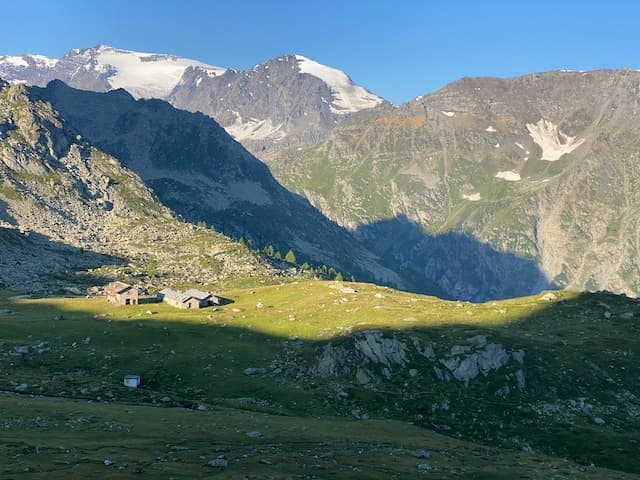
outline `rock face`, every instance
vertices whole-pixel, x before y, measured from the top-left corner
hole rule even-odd
[[[352,82],[344,72],[325,66],[299,55],[287,55],[269,61],[245,72],[227,71],[222,75],[212,75],[205,69],[198,67],[188,68],[168,99],[174,106],[191,111],[200,111],[212,117],[248,149],[258,156],[268,155],[270,150],[302,145],[312,145],[324,140],[336,125],[353,113],[386,104],[384,100]]]
[[[434,281],[453,297],[476,300],[534,293],[553,285],[577,289],[608,290],[636,295],[640,293],[639,235],[640,227],[640,190],[634,187],[640,179],[640,124],[638,120],[640,72],[625,70],[586,72],[549,72],[510,79],[466,78],[393,109],[356,114],[335,128],[327,142],[308,150],[289,149],[267,157],[276,177],[339,223],[351,229],[381,255],[391,257],[422,278]]]
[[[413,337],[409,343],[394,336],[385,336],[383,332],[374,330],[357,333],[347,342],[340,345],[327,344],[318,352],[317,363],[310,369],[313,374],[322,377],[350,377],[359,385],[368,385],[391,379],[395,375],[402,375],[406,372],[411,377],[417,377],[420,371],[431,370],[439,381],[458,381],[467,386],[475,379],[497,373],[509,365],[513,373],[508,376],[514,389],[523,390],[526,385],[524,369],[515,367],[523,365],[525,354],[523,350],[508,350],[501,344],[488,342],[486,336],[478,336],[468,339],[468,344],[452,346],[447,353],[437,354],[433,344],[424,345],[419,338]],[[507,384],[505,391],[512,391]],[[409,368],[413,365],[421,368]]]

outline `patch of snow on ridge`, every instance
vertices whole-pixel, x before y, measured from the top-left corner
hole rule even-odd
[[[521,180],[521,177],[519,173],[514,171],[500,171],[494,176],[497,178],[502,179],[506,181],[516,182]]]
[[[60,60],[51,58],[41,55],[31,54],[27,56],[34,60],[35,63],[42,65],[49,68],[53,68],[58,62]]]
[[[242,118],[237,112],[233,111],[233,113],[236,117],[235,121],[232,125],[225,127],[226,131],[238,141],[249,139],[252,140],[260,140],[268,138],[278,140],[285,137],[286,133],[281,130],[283,124],[273,125],[271,119],[261,120],[251,118],[244,122]]]
[[[0,56],[0,64],[7,64],[16,67],[27,67],[29,66],[22,56]]]
[[[462,197],[463,199],[475,202],[481,200],[481,194],[479,193],[475,193],[471,194],[463,194]]]
[[[453,117],[455,116],[455,112],[449,111],[441,111],[442,114],[448,117]]]
[[[300,55],[295,55],[297,62],[299,71],[316,77],[325,82],[331,89],[333,96],[333,100],[330,107],[333,114],[347,114],[374,107],[383,102],[383,99],[369,92],[361,86],[355,85],[352,81],[345,73],[340,70],[323,65]]]
[[[178,83],[186,68],[190,66],[197,66],[219,74],[224,73],[225,69],[205,64],[197,61],[170,55],[147,53],[115,49],[110,47],[102,46],[96,49],[96,57],[97,63],[96,68],[100,71],[116,70],[108,79],[110,86],[114,89],[123,88],[130,92],[135,98],[165,98]]]
[[[550,121],[541,118],[536,124],[525,124],[529,131],[529,135],[533,138],[534,142],[540,146],[542,150],[542,155],[541,160],[553,161],[557,161],[564,155],[573,151],[583,143],[585,139],[579,139],[576,137],[570,137],[559,130],[557,126]]]
[[[497,132],[497,131],[494,127],[490,125],[490,126],[485,129],[486,132],[493,133]]]

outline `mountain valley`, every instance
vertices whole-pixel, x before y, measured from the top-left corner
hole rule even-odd
[[[260,478],[621,479],[640,479],[640,377],[638,371],[640,319],[640,72],[632,70],[554,71],[511,78],[466,78],[397,106],[354,83],[347,74],[300,55],[284,55],[242,71],[166,54],[144,53],[101,46],[72,50],[58,60],[39,55],[0,56],[0,206],[0,478]],[[180,309],[155,294],[166,288],[204,290],[221,298],[218,303]],[[104,287],[114,281],[130,283],[141,295],[133,304],[108,304]],[[138,377],[139,386],[126,385],[127,376]]]

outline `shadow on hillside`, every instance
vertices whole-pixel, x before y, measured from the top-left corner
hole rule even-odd
[[[102,93],[76,90],[55,79],[45,88],[31,87],[28,93],[32,99],[49,101],[62,116],[69,127],[101,150],[113,156],[141,177],[163,203],[185,219],[193,223],[204,221],[231,238],[243,238],[256,248],[272,245],[283,253],[292,247],[300,263],[307,261],[316,265],[333,266],[347,278],[353,275],[360,280],[370,281],[375,278],[386,284],[395,284],[395,274],[387,269],[349,232],[326,217],[306,199],[289,191],[276,181],[267,166],[245,149],[211,118],[203,114],[180,110],[161,100],[136,100],[123,89]],[[400,278],[401,287],[433,293]]]
[[[219,403],[243,408],[305,416],[356,416],[362,414],[410,422],[451,436],[521,450],[524,444],[538,451],[621,470],[640,472],[638,455],[638,417],[628,417],[624,401],[611,397],[611,382],[626,374],[629,397],[640,396],[640,384],[633,374],[633,358],[616,355],[622,349],[639,352],[640,325],[623,318],[623,311],[640,313],[637,302],[610,294],[586,294],[564,300],[538,301],[539,308],[504,314],[503,321],[486,325],[476,315],[493,315],[496,308],[518,311],[514,305],[468,305],[460,311],[455,304],[441,304],[430,315],[451,315],[449,324],[417,327],[408,322],[403,329],[380,329],[380,340],[365,340],[362,335],[372,331],[370,314],[366,323],[353,320],[354,331],[337,331],[327,340],[301,340],[284,331],[281,337],[233,324],[250,312],[245,302],[237,313],[230,309],[213,313],[213,321],[204,322],[211,309],[194,312],[160,310],[151,317],[144,315],[144,307],[112,307],[96,299],[95,307],[82,309],[47,299],[14,302],[7,306],[16,313],[0,321],[0,336],[8,349],[15,345],[35,346],[42,341],[49,341],[52,353],[13,357],[12,377],[31,385],[47,379],[44,393],[52,395],[64,391],[66,396],[88,399],[104,399],[107,391],[120,401],[189,408]],[[454,378],[441,379],[437,371],[444,372],[455,358],[496,351],[497,345],[505,349],[497,369],[477,374],[467,384]],[[121,386],[123,374],[141,374],[145,391],[132,391]],[[416,316],[415,308],[403,303],[408,297],[399,296],[390,307],[404,309]],[[70,346],[81,338],[91,338],[91,345]],[[365,300],[385,303],[369,291]],[[268,321],[253,312],[255,326]],[[601,426],[593,422],[600,414],[607,419]],[[64,323],[51,320],[57,314],[64,315]],[[519,376],[526,380],[526,386],[518,388]],[[536,413],[544,405],[550,413]],[[1,378],[0,389],[9,388]],[[466,313],[469,307],[475,316]]]
[[[104,285],[114,279],[90,273],[87,270],[106,265],[122,264],[123,259],[86,250],[58,242],[53,241],[44,235],[34,232],[22,233],[16,229],[0,227],[0,254],[3,258],[0,262],[0,282],[8,289],[21,292],[38,293],[47,292],[56,293],[69,292],[69,288],[83,289],[89,286]]]
[[[246,150],[212,119],[202,114],[179,110],[160,100],[136,100],[124,90],[101,93],[76,90],[54,80],[44,89],[33,87],[30,92],[31,97],[49,101],[84,138],[114,157],[141,176],[163,203],[191,222],[205,221],[226,235],[237,239],[242,237],[254,247],[261,248],[270,244],[283,253],[292,248],[300,261],[333,266],[347,278],[352,276],[361,281],[374,281],[412,291],[456,299],[477,301],[511,297],[538,292],[553,287],[533,262],[495,249],[462,234],[454,233],[433,237],[424,234],[418,226],[403,217],[359,227],[354,234],[326,217],[306,199],[289,191],[276,181],[266,165]]]
[[[429,235],[417,224],[404,216],[398,216],[358,227],[353,233],[374,251],[389,262],[393,262],[420,279],[435,283],[445,294],[446,298],[476,302],[518,297],[535,294],[545,290],[558,289],[533,260],[523,258],[509,252],[498,251],[490,245],[460,232],[450,232],[438,235]]]

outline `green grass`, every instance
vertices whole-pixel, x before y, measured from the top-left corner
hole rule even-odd
[[[640,409],[637,369],[639,324],[620,317],[629,311],[640,317],[639,305],[623,297],[559,292],[551,302],[538,296],[483,304],[444,301],[366,284],[309,281],[224,291],[231,303],[211,310],[181,311],[164,304],[148,303],[131,307],[113,307],[100,298],[12,298],[8,292],[0,293],[0,309],[10,308],[14,314],[0,316],[0,390],[25,392],[0,397],[0,478],[15,478],[28,467],[31,478],[68,475],[125,478],[132,474],[181,478],[203,478],[217,473],[205,463],[223,451],[232,465],[220,475],[287,478],[297,475],[344,478],[406,478],[416,474],[419,461],[411,455],[416,447],[438,452],[427,462],[434,468],[427,475],[436,478],[635,478],[580,466],[573,462],[640,473],[637,457],[639,421],[629,413]],[[509,370],[464,384],[437,381],[427,360],[409,355],[410,366],[379,383],[362,387],[349,376],[318,378],[308,372],[326,343],[350,349],[356,332],[375,329],[410,345],[413,337],[434,344],[440,355],[478,333],[513,349],[524,348],[527,389],[501,401],[494,394]],[[535,413],[536,404],[557,402],[562,407],[583,396],[607,424],[597,425],[586,415],[542,416]],[[145,388],[133,391],[121,385],[123,374],[140,373]],[[271,366],[274,361],[281,365],[295,365],[301,375],[275,375]],[[357,421],[350,417],[355,408],[367,413],[373,420]],[[266,368],[266,374],[247,376],[242,372],[249,367]],[[266,436],[250,440],[245,433],[256,429]],[[449,410],[433,410],[433,405],[448,400]],[[521,453],[522,442],[532,446],[536,454]],[[47,341],[52,351],[36,352],[42,341]],[[31,348],[27,356],[15,353],[21,345]],[[341,286],[355,286],[357,293],[342,293]],[[543,457],[539,452],[565,457],[573,461]],[[421,372],[415,379],[407,374],[409,367]],[[604,318],[604,303],[614,315]],[[189,450],[174,450],[171,445],[185,446]],[[263,457],[274,465],[258,463]],[[109,457],[115,465],[102,464]],[[24,394],[44,395],[32,399]],[[497,471],[506,477],[490,476]]]

